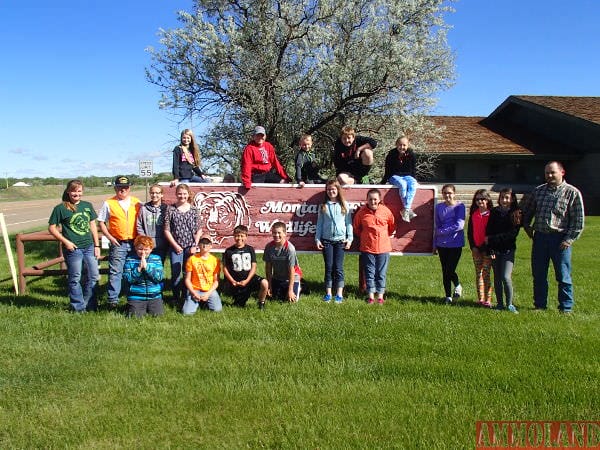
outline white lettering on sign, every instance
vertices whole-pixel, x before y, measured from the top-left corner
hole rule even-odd
[[[307,214],[317,214],[319,205],[317,204],[310,204],[304,203],[296,204],[286,203],[282,201],[269,201],[264,204],[259,211],[263,214],[276,213],[294,213],[298,217],[303,217]]]

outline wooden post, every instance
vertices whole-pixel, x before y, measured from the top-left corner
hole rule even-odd
[[[22,234],[20,233],[16,235],[16,248],[19,270],[19,276],[18,281],[19,288],[18,290],[20,296],[26,293],[26,282],[24,273],[25,271],[25,261],[24,244],[22,240]]]
[[[3,237],[12,277],[15,291],[16,295],[19,295],[19,291],[17,277],[12,250],[10,244],[9,237],[3,213],[0,213],[0,228],[2,232]]]

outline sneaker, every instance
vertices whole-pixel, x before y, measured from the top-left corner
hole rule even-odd
[[[455,288],[453,293],[453,297],[456,298],[460,298],[462,295],[463,289],[461,284],[458,284]]]
[[[330,294],[326,294],[323,296],[323,300],[325,303],[329,303],[331,301],[332,297],[332,295]]]
[[[453,301],[451,297],[445,297],[444,301],[445,303],[445,304],[449,305],[453,303]]]
[[[494,309],[500,311],[505,309],[503,304],[497,304]],[[510,306],[509,307],[510,309]]]
[[[417,217],[417,214],[411,209],[407,209],[408,213],[409,221]]]
[[[485,302],[481,302],[481,305],[487,308],[491,308],[492,306],[491,302],[487,301],[483,301]]]
[[[336,295],[334,299],[335,303],[337,304],[341,304],[343,301],[344,300],[342,296],[340,296]]]
[[[515,306],[511,304],[509,306],[508,304],[507,310],[512,313],[517,314],[519,313]]]
[[[410,222],[409,210],[404,209],[401,213],[401,217],[404,222]]]
[[[377,300],[378,304],[382,304],[381,305],[385,303],[385,301],[383,297],[381,297]]]
[[[264,310],[265,308],[265,302],[259,302],[258,305],[259,310]]]
[[[374,298],[368,298],[367,301],[368,304],[374,304],[375,302]]]

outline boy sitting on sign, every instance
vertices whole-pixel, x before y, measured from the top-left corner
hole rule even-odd
[[[346,126],[342,128],[340,137],[334,144],[333,162],[335,167],[337,179],[341,185],[364,184],[368,184],[368,175],[374,160],[373,150],[377,145],[377,141],[368,137],[357,135],[353,127]]]

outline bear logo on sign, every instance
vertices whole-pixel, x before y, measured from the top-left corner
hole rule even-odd
[[[251,220],[249,213],[250,207],[242,195],[234,192],[212,192],[208,193],[198,192],[194,198],[194,205],[198,208],[200,217],[200,224],[203,233],[209,233],[215,244],[221,244],[225,239],[233,237],[233,229],[239,225],[244,225],[250,228]]]

